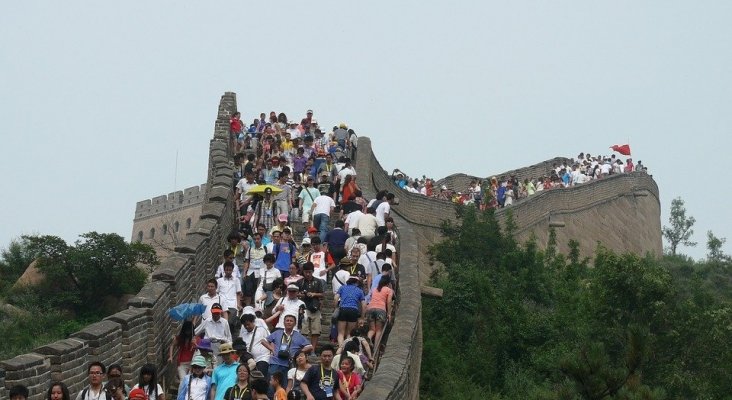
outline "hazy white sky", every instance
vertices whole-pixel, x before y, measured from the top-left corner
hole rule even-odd
[[[665,225],[672,197],[682,196],[696,221],[697,248],[681,250],[697,258],[703,257],[706,230],[732,240],[725,165],[732,125],[732,1],[529,1],[277,2],[267,1],[171,2],[21,1],[0,5],[0,170],[5,181],[0,210],[0,248],[23,233],[56,234],[70,241],[86,231],[117,232],[129,238],[136,201],[199,184],[205,180],[208,149],[220,95],[229,90],[238,93],[239,109],[247,119],[272,110],[300,118],[311,107],[322,124],[348,123],[358,134],[370,136],[383,167],[438,178],[457,171],[484,176],[559,156],[606,152],[609,145],[630,142],[635,158],[648,166],[659,184]],[[179,155],[177,181],[174,168],[176,151]]]

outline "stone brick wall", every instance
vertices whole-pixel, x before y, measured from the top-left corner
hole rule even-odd
[[[394,323],[386,338],[386,349],[372,378],[367,384],[360,398],[367,399],[419,399],[419,383],[422,347],[421,302],[420,284],[422,271],[419,263],[420,253],[426,250],[421,244],[413,225],[398,214],[393,214],[400,239],[399,256],[399,285],[397,292],[398,303],[395,309]],[[355,166],[359,177],[359,185],[366,196],[372,198],[378,190],[386,189],[390,180],[372,153],[370,138],[360,137],[358,143],[358,149]]]
[[[151,279],[128,304],[128,308],[88,326],[70,337],[39,347],[31,352],[0,362],[0,400],[7,400],[7,389],[19,383],[29,387],[31,400],[42,400],[52,380],[62,380],[70,387],[71,395],[75,396],[87,383],[86,367],[89,362],[99,360],[106,364],[121,363],[125,369],[125,378],[131,385],[136,380],[142,365],[149,362],[159,366],[162,377],[173,375],[175,366],[167,363],[167,353],[174,334],[180,327],[167,316],[167,309],[176,304],[195,301],[202,291],[205,278],[213,275],[224,249],[226,237],[235,226],[233,195],[231,187],[233,171],[228,154],[228,118],[236,109],[236,94],[228,92],[221,97],[213,138],[210,143],[208,181],[198,194],[203,196],[200,219],[194,221],[190,230],[171,256],[163,259],[152,275]]]
[[[194,229],[194,222],[199,220],[207,191],[207,183],[150,199],[137,202],[131,235],[132,241],[139,241],[152,246],[161,260],[173,255],[175,247],[179,245],[185,238],[187,233]]]

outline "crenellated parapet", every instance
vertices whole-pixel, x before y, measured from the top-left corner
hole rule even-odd
[[[151,279],[128,303],[127,308],[85,328],[65,339],[48,344],[8,360],[0,361],[0,400],[7,400],[7,389],[17,384],[26,385],[30,391],[30,400],[44,400],[50,381],[61,380],[69,386],[73,398],[87,383],[87,363],[98,360],[106,364],[119,363],[125,367],[125,381],[135,381],[143,364],[152,363],[158,366],[160,377],[169,377],[175,373],[175,365],[168,362],[168,351],[174,334],[180,328],[167,316],[167,310],[173,305],[194,301],[200,295],[202,282],[214,273],[226,244],[226,237],[236,225],[232,186],[233,170],[228,155],[228,123],[230,115],[236,111],[236,94],[228,92],[222,96],[209,150],[208,178],[206,184],[138,203],[135,216],[142,219],[153,217],[167,206],[179,209],[198,201],[199,214],[170,253],[153,272]]]

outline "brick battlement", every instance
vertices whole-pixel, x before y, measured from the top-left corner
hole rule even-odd
[[[167,213],[173,210],[185,207],[200,205],[204,200],[207,186],[205,182],[199,186],[195,186],[187,188],[181,191],[172,192],[167,195],[163,195],[137,202],[135,212],[135,220]]]

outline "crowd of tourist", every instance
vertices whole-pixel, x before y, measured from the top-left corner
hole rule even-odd
[[[236,112],[230,119],[230,145],[233,150],[237,228],[230,233],[215,274],[200,284],[202,293],[198,299],[204,311],[183,320],[168,350],[168,362],[177,367],[177,400],[320,399],[357,399],[374,368],[384,330],[391,320],[398,266],[397,239],[391,209],[395,195],[381,191],[374,199],[364,199],[351,158],[356,152],[356,134],[343,123],[325,133],[309,110],[300,121],[288,120],[284,113],[262,114],[247,127]],[[107,366],[96,360],[87,366],[88,385],[74,396],[76,400],[165,400],[166,392],[159,381],[157,365],[144,364],[135,383],[122,381],[122,364]],[[46,400],[70,400],[70,393],[64,382],[52,382]],[[20,385],[11,390],[11,400],[24,400],[29,396],[26,388]]]
[[[484,180],[473,179],[467,188],[449,188],[445,185],[435,188],[435,180],[422,175],[422,178],[411,178],[403,172],[397,169],[392,172],[392,178],[399,187],[409,192],[453,202],[459,204],[474,204],[483,209],[508,207],[523,199],[542,191],[547,190],[577,186],[591,181],[606,178],[612,175],[647,170],[640,160],[634,164],[632,159],[621,160],[614,154],[607,156],[593,156],[588,153],[580,153],[576,158],[572,158],[568,163],[555,164],[541,176],[526,178],[520,180],[514,175],[497,177],[493,176]]]

